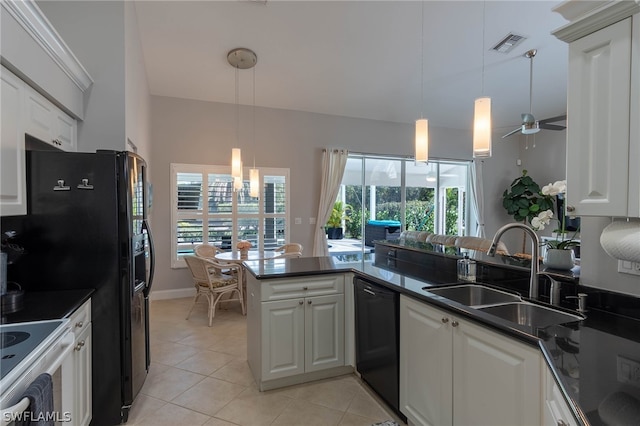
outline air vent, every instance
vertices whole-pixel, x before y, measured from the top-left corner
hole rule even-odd
[[[527,38],[516,34],[510,33],[491,49],[501,53],[507,53],[511,51],[515,46]]]

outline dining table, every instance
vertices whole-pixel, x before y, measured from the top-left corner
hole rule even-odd
[[[268,250],[262,251],[252,250],[248,251],[246,256],[241,256],[240,250],[231,250],[233,251],[220,252],[215,255],[216,259],[221,261],[234,263],[238,263],[240,264],[245,261],[266,260],[272,259],[277,257],[282,254],[279,252]]]

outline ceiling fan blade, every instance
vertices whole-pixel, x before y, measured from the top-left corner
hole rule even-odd
[[[521,131],[521,128],[519,127],[515,129],[507,134],[506,134],[501,138],[505,138],[514,134]]]
[[[556,125],[552,124],[548,124],[540,122],[539,121],[539,126],[541,129],[552,130],[562,130],[566,129],[566,126]]]
[[[562,115],[550,118],[544,119],[539,121],[540,124],[552,123],[566,120],[567,116],[566,114],[564,115]]]

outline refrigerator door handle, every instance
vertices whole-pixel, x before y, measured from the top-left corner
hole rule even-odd
[[[154,276],[155,264],[155,254],[152,234],[147,219],[144,219],[142,223],[142,228],[147,231],[147,233],[149,244],[150,262],[150,266],[149,275],[147,281],[147,285],[143,293],[145,297],[148,297],[150,292],[153,281]]]

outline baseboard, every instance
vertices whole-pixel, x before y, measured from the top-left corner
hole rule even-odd
[[[152,291],[150,294],[150,300],[159,300],[174,299],[191,297],[195,297],[195,288],[185,288],[181,289],[161,290]]]

